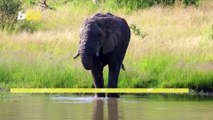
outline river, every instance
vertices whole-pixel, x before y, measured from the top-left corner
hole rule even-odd
[[[213,97],[198,96],[170,95],[153,95],[133,96],[129,96],[125,95],[118,99],[97,99],[91,96],[82,96],[62,95],[29,95],[20,96],[6,97],[0,98],[0,119],[3,120],[213,120]]]

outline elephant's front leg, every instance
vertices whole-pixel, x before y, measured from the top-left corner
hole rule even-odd
[[[118,78],[120,70],[120,64],[116,64],[118,65],[109,65],[109,74],[108,78],[109,76],[108,81],[108,88],[117,88],[118,80]],[[115,93],[110,93],[109,92],[108,97],[112,97],[117,98],[119,97],[119,94]]]
[[[94,62],[93,65],[93,69],[91,71],[92,74],[95,87],[96,88],[104,88],[103,72],[103,67],[100,62]],[[100,97],[105,97],[105,93],[98,93],[97,96]]]

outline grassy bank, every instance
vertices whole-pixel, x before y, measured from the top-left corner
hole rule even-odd
[[[212,37],[213,11],[213,1],[208,1],[197,7],[194,6],[186,7],[178,5],[168,7],[158,6],[130,12],[123,9],[109,10],[114,14],[118,15],[125,18],[129,24],[135,24],[142,34],[147,34],[143,39],[141,36],[135,35],[132,30],[131,40],[124,63],[126,67],[126,71],[121,71],[119,79],[119,87],[125,88],[138,87],[187,87],[197,89],[211,89],[213,85],[213,41]],[[84,70],[79,58],[77,61],[72,59],[78,48],[80,26],[82,22],[86,17],[91,15],[96,12],[107,12],[109,9],[102,6],[96,6],[92,4],[82,4],[77,6],[72,3],[68,3],[61,6],[52,6],[57,8],[57,11],[45,10],[42,11],[42,20],[36,23],[33,23],[38,31],[32,33],[23,31],[24,32],[12,33],[0,32],[0,88],[23,87],[68,87],[73,88],[92,87],[93,82],[89,71]],[[104,72],[105,78],[105,85],[107,85],[107,69],[106,67]],[[35,6],[33,9],[37,9]]]

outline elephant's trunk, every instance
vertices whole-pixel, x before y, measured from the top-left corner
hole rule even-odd
[[[82,56],[81,54],[81,61],[83,65],[86,70],[91,70],[93,65],[92,62],[92,58],[87,56]]]
[[[90,43],[88,43],[88,41],[84,43],[81,43],[80,51],[81,61],[83,65],[86,70],[91,70],[93,66],[93,57],[95,52],[94,51],[94,47],[93,49],[94,46]]]

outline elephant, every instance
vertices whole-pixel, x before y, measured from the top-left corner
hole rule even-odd
[[[104,88],[103,69],[107,64],[108,66],[109,71],[108,76],[108,88],[117,88],[119,74],[121,68],[124,69],[123,60],[125,56],[125,54],[127,50],[131,35],[130,29],[128,24],[125,19],[114,15],[111,13],[97,13],[89,17],[85,20],[84,21],[80,30],[80,39],[79,48],[77,53],[74,57],[74,59],[78,57],[79,56],[81,56],[81,61],[83,65],[86,70],[90,70],[94,81],[94,84],[95,88]],[[106,97],[111,97],[118,98],[120,94],[114,93],[109,93]],[[105,97],[105,93],[98,93],[97,96],[100,97]]]

